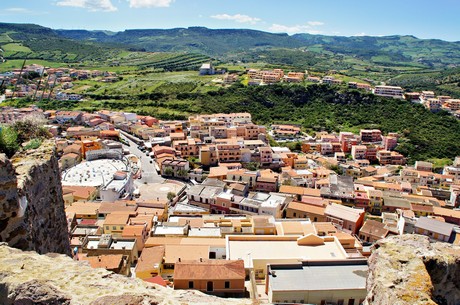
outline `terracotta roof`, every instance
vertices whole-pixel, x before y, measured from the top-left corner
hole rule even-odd
[[[326,204],[324,199],[318,196],[302,196],[301,201],[303,203],[304,203],[321,207],[324,207]],[[320,191],[319,189],[318,191]]]
[[[160,285],[164,287],[168,286],[167,285],[166,281],[160,276],[159,275],[157,276],[144,279],[144,281],[151,283]]]
[[[135,214],[136,206],[136,204],[132,205],[126,202],[101,202],[100,204],[99,213],[104,214],[109,214],[116,211],[131,212]]]
[[[458,210],[454,210],[438,207],[433,207],[433,209],[434,215],[446,217],[450,217],[460,219],[460,211]]]
[[[209,258],[209,252],[210,246],[204,245],[165,245],[165,263],[170,264],[178,262],[179,260],[183,261],[192,260],[198,260],[201,258]]]
[[[320,215],[324,215],[325,209],[325,207],[321,207],[304,203],[296,201],[293,201],[289,203],[288,208],[289,209],[297,210],[300,211],[313,214]]]
[[[122,254],[118,254],[116,255],[111,255],[89,256],[80,256],[79,260],[88,261],[90,264],[92,268],[102,268],[110,270],[119,268],[122,263],[123,259],[123,255]]]
[[[212,280],[244,280],[245,277],[244,260],[219,260],[208,260],[189,262],[176,262],[174,270],[174,280],[197,280],[201,279]]]
[[[411,204],[411,209],[412,211],[427,212],[433,212],[433,206],[431,205],[415,204]]]
[[[330,222],[314,222],[313,224],[315,228],[318,233],[323,232],[327,233],[328,232],[337,232],[337,230],[335,226]]]
[[[122,237],[135,237],[142,236],[142,234],[144,230],[144,225],[128,225],[126,226],[125,226],[122,233]]]
[[[73,193],[74,197],[77,197],[82,198],[88,201],[92,194],[97,191],[97,188],[92,186],[66,186],[62,188]]]
[[[67,213],[73,213],[83,215],[92,215],[97,214],[101,204],[100,203],[92,202],[75,202],[71,205],[65,208],[66,212]]]
[[[362,233],[366,234],[371,235],[378,238],[384,238],[388,234],[389,230],[385,228],[385,224],[382,223],[374,220],[367,220],[361,228],[359,232]]]
[[[191,217],[179,217],[178,222],[179,226],[183,226],[187,224],[188,224],[193,228],[199,228],[204,227],[204,222],[203,218]]]
[[[130,216],[130,213],[122,212],[113,212],[109,214],[108,214],[104,222],[104,225],[123,225],[127,224]]]
[[[234,183],[230,184],[230,186],[231,188],[239,191],[243,191],[245,190],[247,185],[242,183]]]
[[[154,264],[159,264],[159,265],[163,262],[163,258],[165,253],[165,247],[163,246],[155,246],[157,247],[145,248],[143,249],[141,255],[138,260],[138,262],[135,269],[136,272],[140,272],[152,270]]]

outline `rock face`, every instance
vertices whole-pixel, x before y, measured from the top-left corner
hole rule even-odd
[[[389,304],[398,305],[436,304],[447,305],[460,305],[460,247],[445,243],[437,242],[430,242],[428,237],[417,235],[403,235],[388,238],[377,242],[375,250],[369,260],[369,273],[367,281],[368,294],[364,304],[383,305]]]
[[[10,161],[5,155],[0,154],[0,242],[7,242],[10,246],[25,250],[33,250],[39,253],[55,252],[69,254],[70,250],[60,176],[53,141],[45,141],[38,149],[15,155]]]
[[[222,299],[194,291],[174,290],[145,282],[138,279],[134,279],[115,274],[104,269],[93,269],[86,263],[75,261],[65,255],[54,254],[40,255],[34,252],[24,252],[20,250],[8,247],[5,243],[0,243],[0,304],[7,305],[31,304],[104,305],[179,304],[251,304],[250,299]]]

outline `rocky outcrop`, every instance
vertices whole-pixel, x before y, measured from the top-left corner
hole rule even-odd
[[[377,242],[375,249],[369,260],[369,273],[367,281],[368,294],[366,298],[365,304],[385,305],[389,304],[398,305],[436,304],[447,305],[460,305],[460,247],[445,243],[437,242],[431,242],[428,237],[414,234],[390,237]]]
[[[8,247],[5,243],[0,243],[0,304],[8,305],[17,304],[57,304],[74,305],[79,304],[104,305],[115,304],[119,305],[168,304],[251,304],[250,299],[222,299],[194,291],[174,290],[112,273],[103,269],[93,269],[86,263],[74,261],[69,256],[54,254],[40,255],[34,252],[24,252],[20,250]]]
[[[59,169],[53,141],[45,141],[38,149],[25,152],[21,154],[17,154],[10,160],[4,155],[0,153],[0,242],[7,242],[10,246],[25,250],[32,250],[42,253],[55,252],[69,254],[70,250]]]

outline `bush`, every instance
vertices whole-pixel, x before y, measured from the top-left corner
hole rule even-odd
[[[18,136],[18,134],[16,130],[9,126],[5,126],[1,128],[0,133],[0,152],[4,153],[9,157],[13,156],[15,152],[19,149]]]
[[[24,150],[35,149],[39,148],[43,141],[40,139],[31,139],[23,148]]]

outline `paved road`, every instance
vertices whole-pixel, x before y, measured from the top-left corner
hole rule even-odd
[[[133,154],[139,157],[141,161],[142,173],[142,178],[135,181],[136,184],[153,183],[162,183],[166,180],[160,176],[157,172],[155,168],[154,163],[151,157],[146,155],[146,154],[137,148],[137,144],[132,141],[124,135],[121,130],[121,138],[128,142],[131,146],[127,146],[123,144],[123,148],[127,149]],[[152,163],[149,162],[152,161]]]

